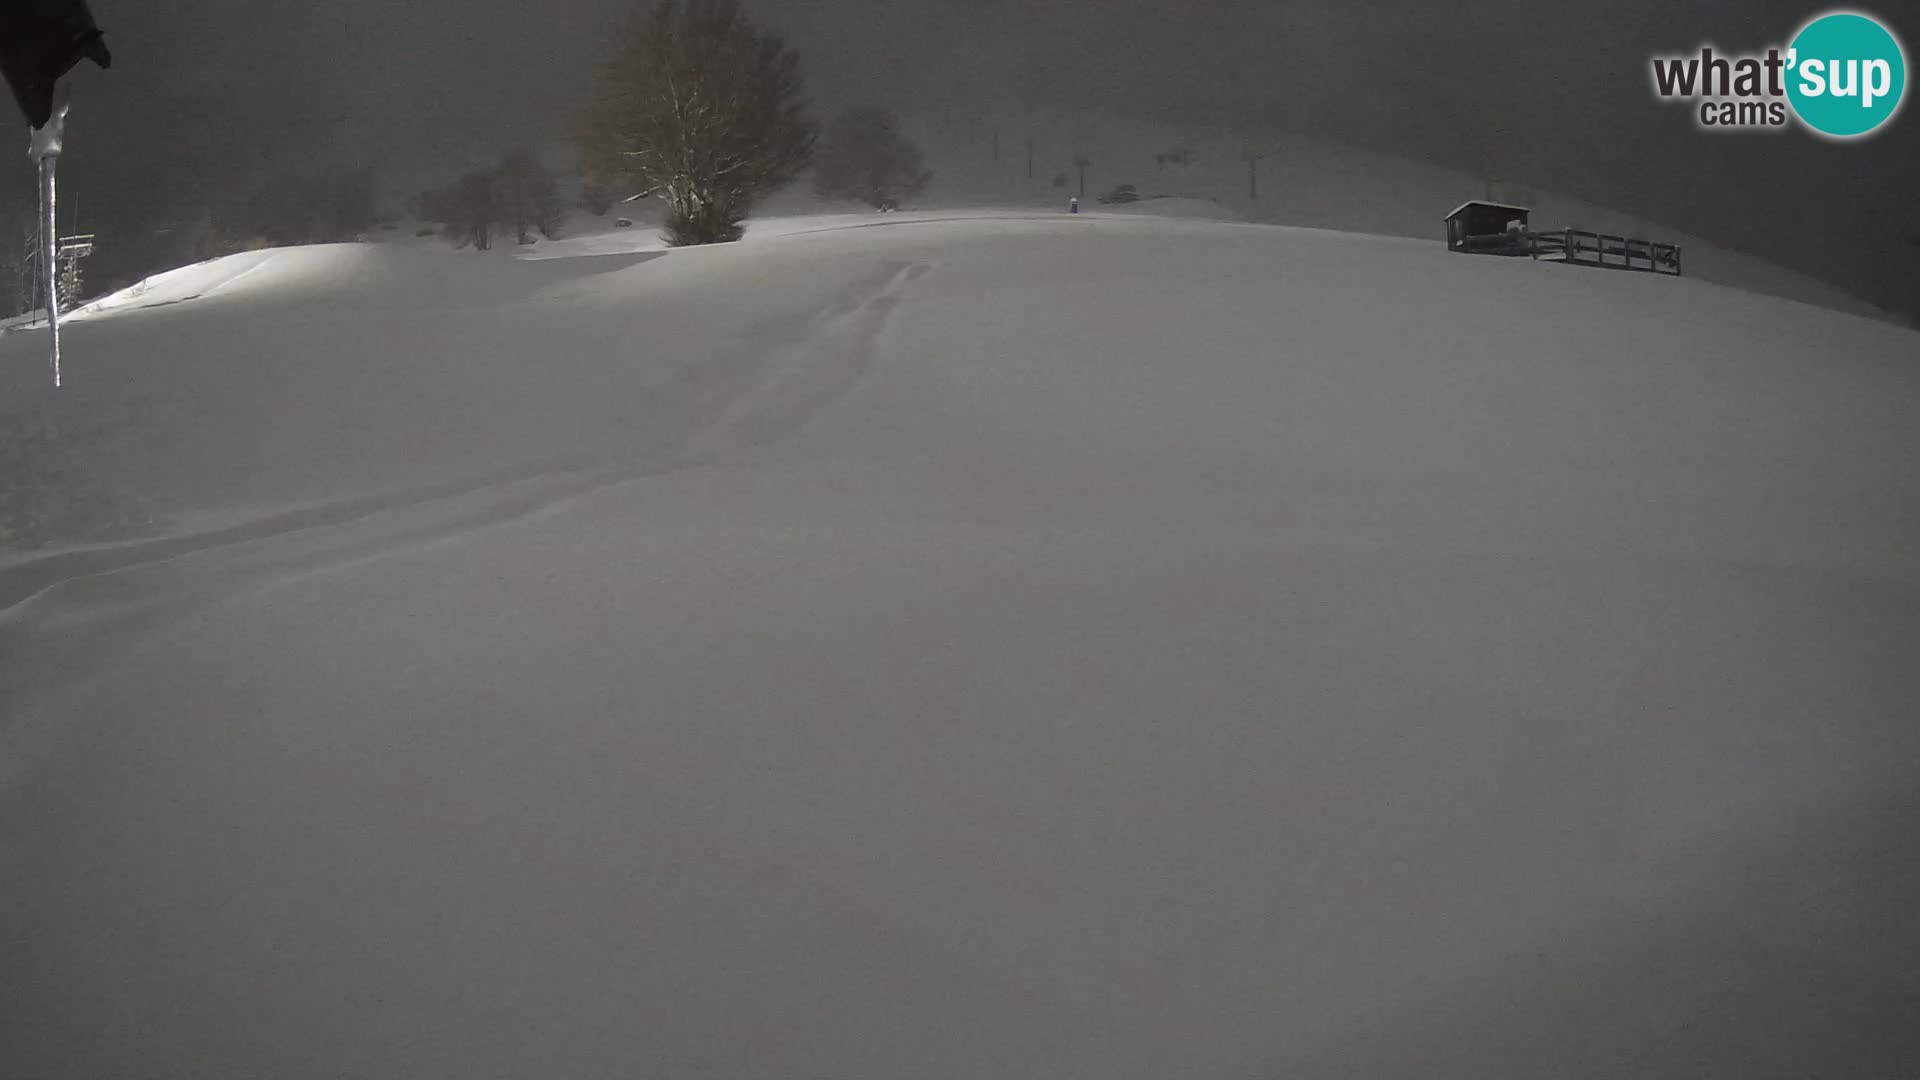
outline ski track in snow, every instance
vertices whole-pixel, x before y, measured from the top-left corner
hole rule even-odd
[[[819,410],[847,391],[872,367],[875,341],[902,300],[905,285],[931,269],[928,265],[889,263],[804,320],[797,341],[787,319],[768,323],[748,334],[734,354],[746,362],[688,365],[674,381],[676,395],[649,419],[652,430],[636,433],[646,449],[628,463],[576,455],[515,468],[501,474],[298,509],[210,532],[61,552],[0,567],[0,617],[70,582],[152,565],[215,549],[359,521],[372,515],[515,486],[532,479],[568,474],[584,476],[586,490],[707,462],[720,456],[792,436]]]
[[[874,367],[876,346],[902,299],[907,285],[932,269],[926,264],[888,266],[885,281],[870,295],[849,294],[817,316],[802,343],[782,350],[769,363],[762,379],[727,406],[718,422],[694,441],[706,453],[723,459],[750,448],[768,445],[801,432],[814,415],[847,392]]]
[[[799,323],[779,320],[751,331],[735,355],[750,363],[689,367],[657,430],[641,433],[652,448],[625,462],[577,457],[535,464],[497,476],[297,510],[209,534],[73,552],[0,569],[0,651],[10,662],[0,670],[0,716],[26,714],[33,684],[51,666],[79,676],[101,668],[153,630],[227,597],[327,570],[401,554],[479,529],[524,519],[591,492],[726,460],[797,434],[815,414],[852,388],[875,362],[874,347],[911,283],[931,267],[887,262]],[[19,781],[30,762],[49,750],[53,733],[0,728],[0,794]]]

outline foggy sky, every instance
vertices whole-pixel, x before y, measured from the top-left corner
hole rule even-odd
[[[1301,132],[1566,193],[1797,266],[1887,306],[1910,308],[1920,288],[1920,115],[1909,109],[1888,129],[1864,143],[1830,144],[1797,132],[1713,135],[1695,130],[1683,107],[1654,101],[1646,74],[1649,55],[1711,44],[1733,51],[1779,44],[1820,7],[1782,0],[1439,4],[1424,0],[1288,3],[1271,0],[746,0],[751,11],[801,49],[812,93],[822,108],[877,100],[903,111],[1034,106],[1107,108],[1165,121]],[[82,72],[68,170],[82,198],[132,216],[171,190],[213,186],[311,161],[374,166],[391,175],[461,165],[514,144],[562,142],[596,63],[638,0],[194,0],[180,4],[93,0],[116,59],[111,72]],[[1920,34],[1920,3],[1870,5],[1912,44]],[[30,183],[24,159],[8,192]]]

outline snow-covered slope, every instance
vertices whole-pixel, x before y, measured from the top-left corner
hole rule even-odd
[[[1110,212],[1247,221],[1442,241],[1442,216],[1467,199],[1488,197],[1532,207],[1534,227],[1545,230],[1569,227],[1680,244],[1688,277],[1911,326],[1910,314],[1883,309],[1798,269],[1690,233],[1685,222],[1664,221],[1568,196],[1520,176],[1491,177],[1271,129],[1171,125],[1128,114],[1095,111],[1062,113],[1041,109],[969,116],[963,113],[901,116],[902,128],[923,151],[934,178],[929,188],[911,201],[914,209],[953,212],[988,206],[1059,212],[1079,186],[1075,160],[1086,159],[1087,207]],[[576,210],[560,242],[497,249],[501,254],[535,258],[661,249],[656,230],[647,227],[659,204],[648,199],[595,217]],[[762,234],[789,231],[824,213],[861,213],[856,204],[822,202],[805,179],[768,199],[750,228]],[[1130,184],[1149,201],[1137,207],[1096,207],[1097,199],[1122,184]],[[572,163],[574,148],[564,140],[544,148],[551,163]],[[398,206],[427,180],[395,186],[387,197]],[[438,244],[410,237],[411,226],[379,237],[402,244]],[[623,215],[640,225],[618,230],[612,222]],[[1185,150],[1185,162],[1167,161],[1169,153]]]
[[[1906,316],[1885,312],[1805,273],[1688,233],[1685,222],[1663,222],[1563,195],[1521,177],[1489,177],[1282,132],[1173,126],[1121,114],[1057,114],[1042,110],[968,119],[959,116],[908,118],[909,130],[925,149],[936,179],[920,202],[927,206],[1010,205],[1060,207],[1077,187],[1076,159],[1086,158],[1088,202],[1122,184],[1132,184],[1144,195],[1190,196],[1219,208],[1219,216],[1290,225],[1441,240],[1441,217],[1467,199],[1490,196],[1532,207],[1537,229],[1571,227],[1682,244],[1688,276],[1902,323]],[[781,196],[785,209],[804,205],[804,190]],[[1185,165],[1159,160],[1180,148],[1191,152]],[[1256,199],[1246,158],[1258,155]],[[1033,176],[1028,178],[1028,138],[1034,147]],[[1055,175],[1070,177],[1067,188],[1053,187]]]
[[[176,509],[345,501],[351,512],[12,595],[0,631],[0,1046],[18,1076],[1090,1077],[1890,1076],[1912,1064],[1920,716],[1920,336],[1902,328],[1704,283],[1445,254],[1434,243],[1247,224],[1003,212],[810,222],[721,249],[515,261],[395,246],[277,251],[199,301],[78,318],[70,340],[73,394],[137,406],[147,483]],[[0,338],[8,402],[30,393],[38,340]]]

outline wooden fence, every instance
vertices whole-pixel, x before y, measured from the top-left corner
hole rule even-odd
[[[1524,232],[1523,238],[1528,253],[1535,259],[1554,259],[1571,264],[1648,272],[1680,276],[1682,272],[1681,250],[1678,245],[1597,233],[1569,228],[1554,232]]]
[[[1462,238],[1458,250],[1470,253],[1523,256],[1584,266],[1630,270],[1680,276],[1682,272],[1681,248],[1677,245],[1568,228],[1541,232],[1523,229],[1499,233],[1469,235]]]

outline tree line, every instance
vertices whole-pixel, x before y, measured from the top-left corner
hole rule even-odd
[[[813,189],[824,198],[856,200],[878,209],[894,208],[924,191],[933,176],[891,112],[874,106],[850,109],[822,127],[806,96],[800,58],[782,39],[753,25],[734,0],[646,0],[601,65],[577,123],[578,183],[551,170],[527,148],[510,151],[489,168],[473,170],[411,198],[405,209],[456,246],[487,250],[501,237],[518,244],[557,238],[572,206],[599,217],[630,201],[656,200],[669,244],[703,244],[736,240],[757,203],[811,171]],[[109,200],[98,201],[102,240],[88,279],[110,291],[157,269],[268,247],[356,241],[397,224],[381,210],[376,173],[366,168],[287,169],[234,181],[202,177],[157,193],[135,214]],[[0,317],[34,307],[34,221],[31,192],[0,202]],[[562,197],[563,178],[575,194]]]
[[[502,229],[520,245],[534,243],[537,235],[549,239],[559,239],[566,210],[555,178],[529,150],[517,149],[506,154],[492,169],[473,171],[446,185],[417,195],[412,209],[416,218],[439,225],[441,234],[457,246],[471,246],[477,250],[490,250],[496,228]]]
[[[813,168],[815,190],[824,197],[856,199],[885,210],[925,189],[931,177],[917,148],[901,134],[893,114],[879,108],[854,108],[821,133],[804,94],[799,57],[779,36],[756,29],[734,0],[657,0],[635,20],[601,69],[577,132],[582,178],[578,205],[598,216],[620,203],[656,198],[663,206],[663,233],[674,246],[735,241],[755,204]],[[516,150],[490,169],[473,171],[414,198],[412,212],[456,246],[489,250],[498,231],[522,244],[558,237],[566,208],[553,175],[527,150]]]

